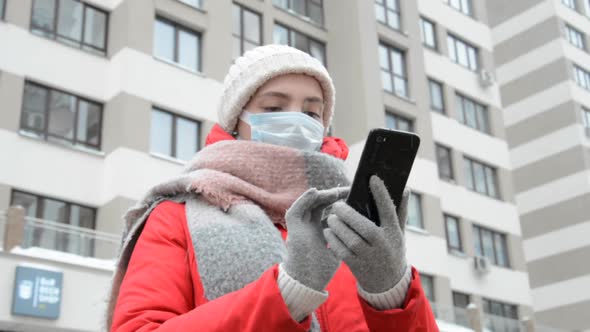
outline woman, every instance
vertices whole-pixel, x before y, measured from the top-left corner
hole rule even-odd
[[[111,331],[372,331],[438,331],[428,302],[421,288],[418,272],[406,264],[404,234],[408,193],[396,211],[382,181],[376,177],[371,178],[371,189],[379,210],[382,227],[377,226],[342,202],[349,190],[343,164],[349,150],[341,139],[325,137],[332,118],[335,92],[331,78],[320,62],[303,52],[287,46],[267,45],[248,51],[233,64],[224,82],[225,88],[219,109],[219,122],[207,137],[207,147],[199,152],[179,177],[152,188],[143,200],[126,214],[126,229],[120,257],[112,288],[107,323]]]

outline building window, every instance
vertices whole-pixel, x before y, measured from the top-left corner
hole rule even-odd
[[[323,11],[323,0],[273,0],[273,4],[281,8],[289,10],[294,12],[297,14],[310,19],[313,22],[319,25],[323,26],[324,22]]]
[[[453,216],[448,215],[444,215],[446,232],[447,246],[450,251],[454,251],[461,252],[463,251],[462,246],[461,235],[459,225],[459,219]]]
[[[487,229],[477,225],[473,225],[474,246],[476,255],[487,257],[493,264],[504,267],[509,267],[508,250],[507,251],[506,235]]]
[[[583,107],[582,112],[583,123],[585,127],[590,129],[590,110],[584,108]]]
[[[460,65],[473,71],[477,71],[479,69],[478,54],[478,48],[464,41],[453,35],[449,34],[447,38],[448,44],[448,50],[450,59],[454,62]]]
[[[380,65],[381,69],[382,83],[384,90],[402,97],[406,98],[409,96],[408,89],[408,79],[406,67],[405,53],[398,49],[384,44],[380,44],[379,47]]]
[[[422,199],[421,195],[412,192],[410,195],[408,205],[408,212],[407,225],[422,229],[424,229],[423,221],[422,206]]]
[[[452,292],[453,302],[453,306],[459,308],[467,308],[467,306],[471,303],[471,299],[469,294],[454,291]]]
[[[179,66],[195,72],[201,70],[200,56],[201,48],[201,37],[199,33],[190,30],[170,21],[160,18],[156,18],[155,22],[154,43],[154,56],[165,61],[173,63]]]
[[[574,46],[580,49],[584,50],[586,49],[585,44],[585,36],[583,33],[567,24],[565,27],[566,39]]]
[[[470,0],[442,0],[446,3],[453,8],[468,16],[474,17],[473,16],[473,10],[472,1]]]
[[[577,84],[581,87],[585,89],[590,90],[590,73],[584,69],[576,65],[574,65],[574,78]]]
[[[518,319],[518,310],[517,306],[488,299],[482,299],[483,303],[483,309],[484,313],[490,314],[507,318],[514,319]]]
[[[245,52],[262,44],[262,34],[261,15],[244,7],[234,3],[232,9],[233,58],[234,60],[240,56]]]
[[[424,274],[420,274],[420,279],[422,287],[427,298],[431,303],[434,303],[435,299],[434,283],[434,279],[432,276]]]
[[[439,144],[435,144],[435,146],[437,161],[439,177],[445,180],[454,180],[453,164],[452,159],[452,153],[450,148],[444,146]]]
[[[388,112],[386,112],[386,127],[390,129],[405,131],[410,132],[414,132],[413,124],[413,120]]]
[[[485,320],[485,329],[488,330],[500,332],[505,332],[520,331],[520,323],[518,315],[518,306],[501,302],[484,298],[482,299],[483,307],[483,311],[487,317]]]
[[[508,332],[519,331],[521,328],[521,324],[517,316],[517,306],[513,305],[505,304],[498,302],[484,299],[483,301],[485,317],[486,316],[484,328],[486,330],[497,332]],[[516,318],[512,317],[516,316]]]
[[[577,11],[578,6],[577,5],[577,0],[561,0],[562,4],[571,9]]]
[[[177,0],[179,1],[193,7],[198,8],[202,8],[202,4],[201,0]]]
[[[434,50],[438,50],[436,30],[435,24],[431,21],[422,17],[420,19],[420,23],[422,37],[422,41],[425,46]]]
[[[399,30],[401,29],[401,14],[399,0],[375,0],[375,11],[377,20],[382,23],[394,29]]]
[[[299,32],[277,23],[275,23],[273,34],[273,43],[278,44],[289,45],[307,53],[319,60],[322,64],[326,65],[326,53],[325,44]]]
[[[108,21],[108,13],[97,8],[76,0],[34,0],[33,5],[31,24],[31,31],[36,34],[49,38],[54,39],[69,45],[83,49],[90,52],[102,55],[106,55],[106,45]]]
[[[150,152],[159,155],[170,157],[181,160],[186,161],[190,160],[200,147],[200,123],[196,121],[167,112],[155,108],[152,109],[150,139]]]
[[[514,319],[518,319],[518,310],[517,306],[488,299],[482,299],[483,303],[483,309],[484,313],[490,314],[506,318]]]
[[[85,206],[15,190],[13,190],[11,197],[11,206],[22,206],[25,210],[26,217],[40,219],[47,223],[46,227],[41,227],[31,220],[27,220],[23,242],[23,247],[39,247],[86,256],[93,256],[94,248],[94,239],[79,234],[59,225],[60,224],[94,230],[96,222],[95,219],[96,213],[96,209]],[[50,223],[57,223],[55,226]]]
[[[4,19],[5,12],[6,2],[5,0],[0,0],[0,20]]]
[[[444,92],[442,83],[436,81],[428,78],[429,91],[430,95],[430,108],[434,111],[443,114],[445,113]]]
[[[32,133],[49,141],[63,142],[96,150],[100,150],[101,142],[102,112],[102,105],[98,103],[60,91],[29,82],[25,83],[20,129]]]
[[[498,182],[497,179],[496,169],[492,167],[466,157],[464,157],[465,172],[467,179],[467,187],[472,190],[485,195],[496,198],[499,198]]]
[[[466,125],[471,128],[487,134],[491,134],[491,130],[489,122],[489,116],[488,112],[487,107],[471,99],[457,93],[456,98],[456,112],[458,116],[460,122]]]

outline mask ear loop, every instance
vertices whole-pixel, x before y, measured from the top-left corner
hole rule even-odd
[[[250,124],[250,122],[248,120],[248,119],[251,114],[249,111],[245,110],[243,110],[240,114],[238,118],[248,124]],[[239,134],[237,130],[234,130],[230,135],[237,139]]]
[[[239,116],[239,119],[247,123],[248,124],[250,124],[249,118],[251,114],[249,111],[245,110],[243,110]]]

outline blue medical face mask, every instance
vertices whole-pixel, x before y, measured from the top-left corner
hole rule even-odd
[[[283,112],[261,113],[251,113],[247,111],[243,111],[239,118],[250,125],[251,131],[251,140],[266,143],[294,148],[306,151],[319,151],[323,141],[324,127],[320,122],[301,112]]]

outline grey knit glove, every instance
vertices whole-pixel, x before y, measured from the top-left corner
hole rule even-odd
[[[407,268],[404,230],[407,217],[407,208],[409,191],[405,189],[400,207],[397,212],[383,181],[374,175],[370,179],[370,188],[375,200],[381,222],[381,228],[355,210],[344,202],[337,202],[332,207],[332,213],[328,218],[329,228],[324,229],[324,234],[329,246],[350,268],[362,290],[371,293],[381,293],[391,289],[400,282]]]
[[[284,271],[291,277],[306,286],[319,292],[323,291],[333,276],[340,263],[340,259],[328,248],[323,233],[322,216],[324,209],[348,195],[350,187],[339,187],[326,190],[309,189],[296,200],[286,213],[285,217],[288,231],[287,244],[287,258],[282,264]]]

